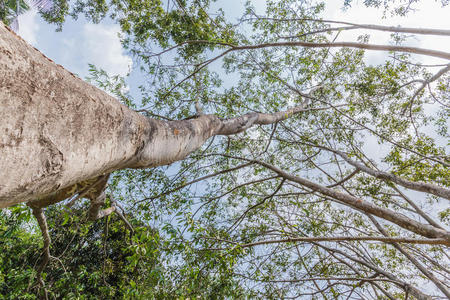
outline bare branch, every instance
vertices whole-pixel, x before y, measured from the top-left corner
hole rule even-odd
[[[341,185],[345,182],[349,180],[360,171],[357,169],[355,170],[347,176],[341,180],[333,184],[326,186],[329,188],[330,188]]]
[[[105,203],[106,195],[104,191],[94,200],[91,200],[91,204],[88,213],[88,219],[92,221],[108,216],[114,212],[118,215],[120,219],[124,222],[129,229],[131,233],[134,233],[134,228],[125,217],[119,209],[120,208],[123,212],[123,208],[114,200],[113,200],[111,195],[108,196],[111,200],[111,207],[104,209],[100,209]]]
[[[444,285],[425,267],[417,260],[411,255],[400,245],[395,241],[393,241],[393,246],[405,256],[410,261],[428,278],[448,297],[450,298],[450,290]],[[389,237],[389,235],[380,224],[376,220],[373,216],[368,215],[369,218],[372,222],[377,228],[385,237]],[[446,245],[449,246],[448,242]]]
[[[437,185],[425,182],[413,182],[387,172],[380,171],[372,169],[358,162],[351,160],[346,154],[341,151],[335,150],[328,148],[323,148],[337,154],[343,158],[347,162],[351,165],[360,170],[370,175],[380,179],[391,181],[400,185],[406,188],[418,191],[423,192],[429,193],[437,196],[445,198],[450,200],[450,189],[438,186]]]
[[[405,33],[426,35],[431,35],[450,36],[450,30],[442,29],[418,28],[405,27],[395,26],[388,26],[369,24],[361,24],[342,21],[339,21],[308,18],[291,18],[281,19],[257,16],[257,20],[269,20],[283,22],[300,21],[307,21],[329,23],[353,26],[350,28],[352,29],[356,28],[365,29],[390,32]],[[250,18],[246,20],[251,20]]]
[[[415,99],[423,89],[432,82],[436,81],[438,79],[444,74],[449,71],[450,71],[450,64],[447,65],[430,78],[426,80],[422,81],[422,85],[417,89],[411,98],[409,102],[409,105],[406,106],[403,111],[402,114],[404,114],[409,107],[410,111],[412,107],[412,105]]]
[[[274,196],[282,187],[286,180],[287,179],[283,178],[280,183],[274,191],[269,195],[264,197],[262,200],[246,209],[236,221],[229,227],[228,232],[232,231],[232,229],[236,226],[243,220],[250,210],[252,210],[259,206],[263,205],[266,201]]]
[[[37,273],[37,280],[39,284],[43,290],[44,296],[43,294],[44,299],[48,300],[48,293],[46,288],[45,283],[42,277],[42,273],[48,263],[50,259],[50,247],[51,241],[49,233],[45,215],[41,207],[35,207],[28,205],[32,208],[32,212],[36,219],[40,228],[42,235],[44,244],[42,251],[42,260],[38,267],[36,271]]]
[[[390,279],[395,281],[399,281],[394,275],[379,267],[371,263],[365,261],[358,258],[353,257],[347,253],[338,249],[328,247],[323,245],[319,243],[314,243],[318,246],[324,249],[333,254],[332,255],[337,258],[334,253],[336,253],[351,260],[352,261],[365,266],[380,274],[381,274]],[[397,285],[404,289],[406,293],[410,293],[418,299],[425,300],[431,300],[430,296],[425,294],[410,284],[402,282]]]
[[[442,238],[450,241],[450,232],[430,225],[421,223],[403,215],[388,209],[382,208],[360,198],[335,190],[331,189],[308,180],[288,173],[268,163],[262,161],[243,158],[236,158],[259,164],[271,170],[281,176],[289,180],[300,184],[322,194],[337,200],[346,205],[376,216],[389,221],[403,228],[428,238]]]
[[[427,214],[419,207],[408,197],[399,189],[398,189],[394,184],[393,189],[398,192],[401,197],[410,205],[412,206],[415,212],[416,212],[423,218],[431,225],[438,228],[444,229],[441,225],[436,222]]]
[[[215,176],[226,173],[230,172],[249,166],[253,164],[252,162],[248,163],[245,163],[232,168],[227,169],[211,174],[196,179],[181,185],[175,188],[170,190],[151,197],[143,199],[135,203],[139,203],[144,201],[153,200],[165,195],[175,192],[185,187],[200,181],[202,181]]]
[[[233,119],[222,120],[220,127],[215,134],[220,135],[230,135],[239,133],[244,131],[254,125],[266,125],[276,123],[283,120],[287,119],[293,115],[307,110],[305,101],[303,104],[289,109],[285,111],[283,111],[272,113],[249,113]]]
[[[430,56],[450,60],[450,53],[447,52],[416,47],[392,45],[369,44],[354,42],[342,42],[320,43],[297,41],[288,41],[284,42],[263,43],[254,45],[248,45],[234,46],[212,59],[215,60],[223,56],[231,51],[249,50],[276,47],[294,47],[317,48],[340,48],[344,47],[378,51],[393,51],[409,53]],[[189,43],[195,44],[199,41],[189,41]]]
[[[248,248],[257,246],[262,245],[275,244],[286,243],[309,242],[331,242],[354,241],[370,241],[386,243],[403,243],[416,244],[439,245],[443,245],[450,246],[450,241],[443,239],[428,239],[406,238],[381,237],[361,236],[338,236],[334,237],[303,237],[280,239],[260,241],[244,244],[239,244],[235,242],[227,241],[236,245],[232,247],[244,248]],[[229,248],[208,248],[207,250],[229,250]]]

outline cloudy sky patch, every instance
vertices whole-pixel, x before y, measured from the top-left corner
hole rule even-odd
[[[34,9],[30,9],[30,10],[23,14],[19,16],[19,29],[18,34],[25,40],[34,46],[38,45],[37,44],[37,34],[39,30],[39,25],[37,20],[39,17],[36,10]]]
[[[118,35],[119,29],[119,25],[95,24],[85,23],[77,34],[73,35],[69,35],[62,38],[61,43],[63,50],[60,54],[61,64],[70,70],[76,73],[83,78],[88,75],[88,64],[94,64],[97,68],[105,70],[109,75],[119,75],[124,76],[128,74],[131,69],[132,63],[132,59],[124,53]]]
[[[123,51],[118,34],[120,29],[118,25],[89,24],[85,24],[83,28],[83,34],[78,38],[81,38],[76,47],[81,44],[82,46],[82,55],[86,63],[93,63],[98,67],[103,69],[110,74],[125,76],[129,73],[132,63],[131,58],[123,53]]]
[[[58,64],[60,64],[70,71],[83,78],[89,75],[88,70],[88,64],[94,64],[97,68],[105,70],[110,76],[117,75],[125,76],[130,72],[132,65],[132,59],[123,50],[118,34],[120,29],[118,25],[106,22],[101,24],[93,24],[85,22],[82,18],[77,22],[69,20],[64,24],[62,32],[55,32],[56,27],[52,25],[47,24],[41,20],[35,10],[33,10],[19,17],[19,34],[27,41]]]

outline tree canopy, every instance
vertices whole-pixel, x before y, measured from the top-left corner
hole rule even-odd
[[[123,45],[133,56],[145,81],[139,88],[139,96],[125,91],[126,78],[112,77],[92,64],[90,82],[115,95],[122,103],[151,118],[164,121],[192,119],[204,114],[241,123],[240,133],[216,135],[188,157],[170,165],[147,169],[123,169],[110,174],[106,204],[120,203],[124,213],[88,223],[83,202],[67,207],[67,201],[50,206],[46,210],[51,239],[49,264],[41,271],[49,297],[98,298],[228,298],[406,299],[410,296],[421,299],[450,297],[450,230],[450,166],[448,125],[450,90],[450,53],[445,49],[435,50],[409,46],[411,36],[431,35],[450,36],[450,30],[348,23],[344,20],[325,20],[323,14],[325,3],[295,0],[267,1],[263,15],[249,1],[237,22],[228,18],[218,3],[207,0],[145,1],[55,0],[50,8],[42,12],[43,18],[63,28],[65,17],[84,15],[95,23],[108,16],[120,24]],[[4,250],[0,254],[0,291],[11,299],[32,298],[38,293],[33,289],[39,257],[40,235],[27,207],[20,205],[0,211],[0,242]],[[364,1],[365,5],[384,10],[387,17],[393,14],[408,17],[417,1]],[[384,45],[372,44],[370,36],[371,31],[384,31],[392,40]],[[382,51],[387,55],[382,63],[376,64],[366,58],[369,51]],[[340,41],[339,36],[350,29],[361,33],[356,40]],[[438,57],[442,62],[434,65],[420,64],[420,56]],[[279,117],[273,122],[264,122],[269,115]],[[344,8],[352,5],[353,1],[341,1]]]

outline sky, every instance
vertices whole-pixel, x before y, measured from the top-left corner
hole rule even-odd
[[[88,23],[81,18],[77,21],[69,20],[64,26],[62,32],[55,32],[55,26],[45,23],[39,16],[36,11],[31,11],[19,17],[19,34],[27,41],[37,48],[48,57],[60,64],[70,71],[77,74],[82,78],[88,75],[88,64],[91,63],[103,69],[112,75],[119,75],[124,76],[132,69],[132,59],[123,50],[118,36],[119,26],[110,22],[106,22],[99,24],[94,24]]]

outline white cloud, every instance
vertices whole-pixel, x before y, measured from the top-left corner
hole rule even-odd
[[[131,71],[132,63],[132,58],[125,53],[119,38],[120,27],[115,24],[94,24],[86,23],[82,20],[78,22],[69,20],[64,24],[62,32],[55,32],[55,26],[47,24],[38,17],[37,10],[33,9],[19,17],[19,35],[42,52],[45,55],[68,70],[76,74],[81,78],[85,78],[89,75],[88,68],[88,64],[93,64],[99,69],[103,69],[111,76],[118,75],[125,76]]]
[[[118,25],[92,24],[86,23],[81,26],[81,30],[76,30],[71,28],[70,34],[67,34],[63,37],[59,46],[63,52],[58,54],[60,63],[73,72],[77,74],[82,78],[88,76],[88,64],[94,64],[97,68],[105,70],[110,75],[117,75],[124,76],[128,74],[131,69],[133,59],[124,53],[118,34],[120,29]]]
[[[118,36],[119,26],[117,25],[89,24],[90,23],[84,25],[82,34],[79,38],[81,39],[80,43],[75,43],[73,46],[81,52],[80,54],[85,61],[85,65],[91,63],[104,70],[112,75],[119,75],[123,76],[129,73],[132,63],[132,59],[123,53],[123,49]]]
[[[19,22],[19,29],[18,34],[25,40],[29,43],[36,47],[37,43],[37,38],[36,38],[39,27],[37,20],[37,10],[33,8],[21,15],[20,15],[18,20]]]

